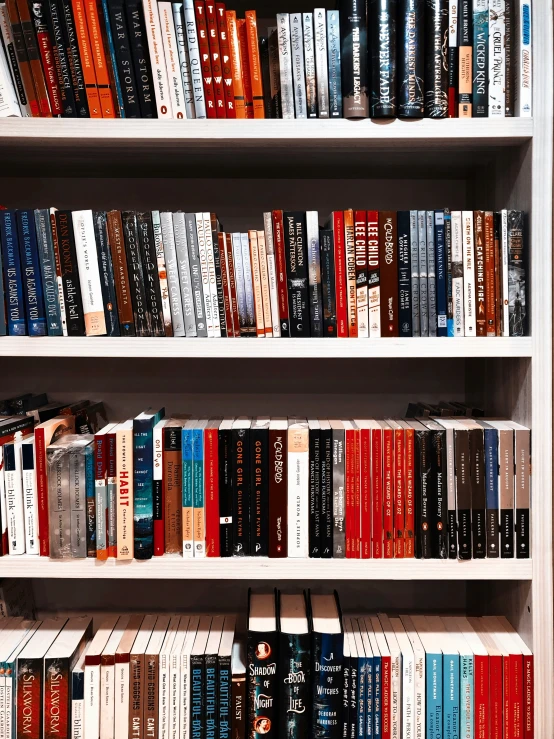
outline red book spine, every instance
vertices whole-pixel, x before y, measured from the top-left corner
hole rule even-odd
[[[202,67],[203,83],[206,101],[207,118],[213,119],[217,117],[214,86],[213,84],[211,60],[210,49],[206,17],[206,12],[204,0],[194,0],[194,5],[197,28],[199,47]]]
[[[95,435],[95,445],[94,449],[95,457],[95,482],[103,483],[106,487],[107,456],[106,439],[106,434],[98,435]],[[96,557],[102,561],[108,558],[107,537],[108,513],[107,504],[104,513],[104,526],[106,547],[102,549],[99,548],[99,540],[97,534],[96,547]],[[103,514],[96,504],[96,519]],[[105,490],[105,497],[107,503],[107,490]]]
[[[47,27],[43,18],[39,15],[33,14],[35,25],[38,45],[42,62],[52,115],[60,115],[62,111],[61,107],[60,92],[56,71],[53,49]]]
[[[360,465],[359,465],[361,496],[361,558],[371,558],[371,433],[370,429],[360,429]]]
[[[503,739],[503,695],[502,672],[502,656],[489,655],[489,694],[490,716],[490,739]]]
[[[372,429],[371,438],[372,450],[371,448],[372,464],[372,487],[371,491],[372,499],[372,554],[373,558],[383,558],[383,477],[382,450],[383,444],[382,433],[382,429]]]
[[[233,254],[232,245],[232,238],[230,234],[225,234],[225,253],[228,269],[229,287],[230,305],[232,314],[233,336],[236,337],[240,337],[240,329],[237,300],[235,275]]]
[[[524,729],[524,735],[525,739],[533,739],[534,735],[534,660],[533,655],[523,655],[523,668],[524,672],[523,681],[523,685]]]
[[[249,59],[246,20],[242,19],[237,19],[237,30],[241,57],[242,79],[244,92],[246,119],[254,119],[253,104],[253,98],[251,76]]]
[[[42,733],[42,689],[43,659],[29,658],[24,660],[18,659],[17,664],[17,697],[16,736],[28,739],[41,739]]]
[[[276,263],[279,310],[282,336],[289,336],[289,316],[288,301],[287,278],[285,252],[283,212],[283,210],[272,211]]]
[[[117,457],[116,440],[116,434],[115,432],[107,434],[107,482],[112,491],[112,495],[115,495],[116,484],[117,480],[117,466],[116,461]],[[108,549],[108,556],[115,559],[117,552],[117,542],[116,538],[117,524],[117,507],[115,499],[110,506],[110,499],[108,499],[108,525],[107,529]]]
[[[346,266],[344,224],[344,211],[334,211],[333,216],[334,256],[335,260],[335,287],[336,299],[337,337],[348,337],[347,295],[346,280]]]
[[[345,429],[345,512],[346,554],[346,558],[355,558],[354,537],[355,497],[356,459],[355,450],[354,429]]]
[[[393,558],[394,554],[394,531],[393,518],[394,496],[394,439],[393,428],[383,429],[383,524],[384,546],[384,558]]]
[[[232,315],[227,268],[227,262],[225,240],[225,233],[217,233],[220,256],[220,263],[222,283],[224,308],[228,336],[234,336],[233,316]]]
[[[489,671],[488,656],[484,655],[474,655],[474,723],[475,739],[489,739]]]
[[[382,739],[390,739],[391,735],[391,724],[390,720],[391,704],[391,661],[390,657],[382,657],[381,672],[381,687],[382,691],[381,718],[381,735]]]
[[[218,21],[215,2],[208,0],[205,5],[206,9],[206,17],[208,32],[208,38],[211,57],[211,61],[217,118],[226,118],[226,112],[224,88],[223,75],[219,42]]]
[[[368,318],[369,334],[370,338],[377,338],[381,336],[380,299],[379,225],[379,215],[377,210],[372,210],[367,212],[368,285]]]
[[[69,721],[71,701],[71,695],[69,683],[69,660],[65,658],[51,658],[45,662],[44,677],[44,739],[58,739],[71,736]]]
[[[220,557],[220,546],[219,529],[220,525],[219,506],[219,487],[218,432],[217,428],[205,429],[204,435],[205,451],[204,468],[205,486],[206,524],[206,557]]]
[[[358,337],[357,295],[356,294],[356,270],[355,247],[354,211],[350,209],[344,211],[345,252],[346,268],[346,285],[348,324],[348,333],[349,337],[354,338]]]
[[[504,739],[514,739],[514,729],[510,707],[511,705],[511,701],[510,658],[509,656],[503,656],[503,683],[504,733]]]
[[[382,337],[398,337],[398,263],[397,232],[397,222],[396,211],[380,211],[379,216],[380,268],[380,281],[381,331]]]
[[[360,429],[355,429],[354,434],[355,457],[354,478],[354,509],[353,532],[353,557],[359,560],[361,552],[361,490],[360,467]]]
[[[232,68],[231,51],[229,42],[226,15],[226,9],[224,3],[216,3],[216,9],[222,70],[226,117],[234,119],[236,116],[234,97],[233,72]]]
[[[404,555],[407,559],[415,557],[414,544],[415,514],[414,499],[415,464],[414,449],[414,428],[405,429],[405,490],[405,520],[404,543]]]
[[[510,722],[513,726],[513,735],[514,739],[523,739],[523,723],[522,719],[523,711],[523,656],[520,654],[510,654]]]
[[[287,429],[280,430],[270,428],[269,433],[269,558],[287,558],[287,553],[287,434]]]
[[[38,505],[39,538],[40,548],[40,556],[49,557],[49,516],[48,493],[48,484],[46,464],[46,447],[44,433],[44,429],[36,428],[34,433],[35,443],[35,456],[36,478]]]
[[[405,544],[404,540],[405,524],[404,508],[405,492],[405,473],[404,469],[405,457],[404,429],[394,429],[394,477],[395,489],[394,512],[394,556],[402,559],[405,555]]]

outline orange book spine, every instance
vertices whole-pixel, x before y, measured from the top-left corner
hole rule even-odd
[[[102,118],[102,113],[93,60],[88,33],[85,6],[83,0],[71,0],[83,73],[90,116],[92,118]]]
[[[6,0],[10,24],[12,28],[15,50],[20,71],[25,94],[27,98],[32,117],[40,117],[40,110],[32,75],[30,63],[25,45],[22,26],[17,7],[16,0]]]
[[[252,87],[251,80],[246,27],[246,21],[240,18],[237,22],[237,27],[240,51],[241,59],[241,63],[242,77],[246,110],[246,118],[251,119],[254,117],[253,112]]]
[[[235,11],[226,11],[226,16],[230,56],[234,95],[234,105],[236,118],[242,119],[246,118],[246,109],[244,93],[244,88],[242,80],[242,70],[240,48],[238,33],[237,20]]]
[[[257,25],[256,11],[246,11],[245,16],[245,21],[249,63],[251,87],[252,89],[253,117],[256,119],[265,119],[264,104],[264,96],[259,48]]]
[[[85,8],[93,62],[94,63],[96,79],[102,114],[102,118],[116,118],[114,101],[112,91],[110,85],[110,78],[106,60],[98,10],[96,0],[86,0]]]
[[[17,0],[17,8],[21,24],[21,29],[27,53],[32,77],[36,94],[41,117],[52,117],[46,84],[35,33],[34,25],[31,18],[29,6],[26,0]]]

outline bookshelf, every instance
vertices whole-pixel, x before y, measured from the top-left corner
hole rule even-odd
[[[273,207],[315,209],[322,215],[341,207],[416,208],[435,202],[458,208],[520,208],[529,212],[531,337],[520,339],[424,339],[365,341],[336,340],[0,339],[2,389],[5,394],[46,391],[58,399],[103,398],[113,419],[121,419],[160,402],[175,412],[358,415],[403,413],[409,400],[459,399],[485,406],[491,414],[507,415],[533,428],[532,560],[454,562],[241,560],[196,562],[172,558],[132,563],[54,562],[24,557],[0,561],[1,576],[31,579],[40,611],[205,608],[233,609],[244,603],[248,583],[338,589],[345,608],[422,609],[471,609],[478,613],[502,613],[508,616],[535,652],[535,737],[554,737],[554,711],[551,682],[554,670],[552,546],[552,12],[548,2],[533,5],[534,119],[394,122],[303,121],[82,121],[0,120],[0,202],[10,207],[41,206],[135,209],[215,209],[228,230],[240,230]],[[267,16],[285,8],[273,0],[263,4]],[[297,0],[295,9],[313,9],[303,0]]]

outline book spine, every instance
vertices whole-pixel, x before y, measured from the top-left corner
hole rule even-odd
[[[218,455],[219,473],[218,477],[219,493],[219,535],[220,557],[228,557],[232,556],[233,550],[233,543],[232,539],[233,531],[232,523],[233,505],[232,477],[231,462],[231,433],[230,429],[220,429],[218,433]]]
[[[333,430],[332,441],[333,445],[332,450],[333,459],[332,468],[333,512],[333,558],[345,558],[346,554],[345,507],[345,434],[344,430]]]
[[[472,92],[473,76],[472,72],[473,50],[472,44],[473,40],[472,27],[472,0],[459,0],[458,19],[458,117],[462,118],[467,117],[472,117]],[[489,85],[489,95],[491,87]]]
[[[447,465],[446,430],[434,430],[431,435],[432,475],[431,494],[433,499],[433,516],[432,549],[434,558],[443,559],[448,559],[448,528]],[[483,472],[481,470],[481,485]]]
[[[413,210],[410,213],[410,263],[411,285],[412,315],[412,336],[417,337],[421,336],[420,321],[420,291],[419,268],[419,245],[418,222],[418,212]]]
[[[227,250],[226,243],[226,234],[218,231],[217,238],[220,264],[221,280],[223,299],[223,313],[225,317],[226,332],[229,337],[235,337],[235,330],[233,322],[233,318],[231,292],[229,279]]]
[[[81,450],[80,469],[81,473],[82,485],[84,489],[84,503],[77,513],[77,520],[83,521],[82,527],[85,533],[82,537],[83,545],[82,547],[83,557],[86,550],[86,557],[96,558],[96,506],[95,493],[93,449],[92,445]],[[72,511],[72,529],[75,515]],[[80,544],[80,540],[75,543]]]
[[[341,118],[343,113],[342,90],[341,45],[340,40],[340,28],[339,13],[334,10],[327,10],[327,40],[328,62],[329,100],[329,118]]]
[[[193,428],[192,433],[192,470],[193,480],[192,484],[193,492],[193,528],[194,558],[204,558],[206,555],[206,529],[204,475],[204,458],[205,454],[204,443],[204,434],[202,428]]]
[[[485,261],[485,230],[484,217],[485,215],[483,211],[474,211],[474,218],[475,278],[476,296],[475,294],[476,310],[476,332],[477,336],[486,336],[487,331],[486,320],[486,284]]]
[[[59,250],[65,302],[68,334],[72,336],[85,336],[85,326],[81,288],[71,215],[71,211],[57,211],[55,215]]]
[[[107,470],[107,435],[98,433],[95,437],[94,466],[95,472],[95,504],[96,520],[95,524],[96,530],[96,556],[99,560],[103,561],[108,558],[108,545],[107,536],[108,514],[107,485],[107,480],[106,476]]]
[[[237,301],[237,311],[239,322],[240,335],[246,336],[249,334],[247,313],[246,308],[246,294],[242,256],[241,233],[233,233],[231,237],[232,239],[232,250]]]
[[[448,11],[449,15],[448,22],[448,118],[456,118],[458,115],[458,101],[457,97],[458,85],[458,63],[459,59],[458,50],[458,10],[459,0],[450,0],[448,4]]]
[[[488,39],[488,116],[493,117],[505,117],[506,111],[506,20],[505,16],[506,0],[490,0],[488,7],[488,13],[486,8],[482,8],[482,13],[487,15]]]
[[[358,460],[360,488],[360,557],[364,559],[371,558],[371,516],[372,512],[371,507],[371,429],[360,429],[359,434],[359,451]]]
[[[40,117],[41,114],[36,91],[34,86],[33,77],[24,38],[22,23],[20,19],[16,0],[7,0],[6,4],[8,11],[10,24],[14,42],[15,54],[21,77],[26,100],[32,117]]]
[[[356,271],[356,293],[358,336],[362,338],[369,338],[369,333],[368,292],[368,266],[367,259],[368,255],[367,234],[367,216],[366,211],[355,210],[354,216],[355,255]]]
[[[452,285],[453,307],[453,336],[458,337],[465,335],[464,296],[464,257],[462,219],[462,213],[459,211],[453,211],[451,216],[452,234]]]
[[[498,430],[492,429],[484,429],[484,453],[486,501],[486,526],[487,558],[499,558],[499,487],[498,471],[499,467],[498,454]]]
[[[420,325],[420,334],[423,338],[429,336],[429,299],[428,288],[427,243],[426,211],[418,211],[417,214],[419,251],[419,283]]]
[[[473,104],[473,117],[487,117],[489,113],[488,82],[489,67],[488,62],[489,34],[489,0],[476,0],[473,4],[473,86],[472,90]]]
[[[320,481],[321,511],[320,515],[321,525],[321,558],[333,558],[333,484],[332,465],[333,453],[332,432],[330,428],[320,430],[320,456],[321,460]]]
[[[205,222],[203,213],[196,213],[196,230],[198,250],[198,255],[200,266],[201,286],[203,298],[204,312],[206,324],[207,337],[214,337],[214,325],[213,306],[210,285],[210,270],[208,262],[207,240],[207,236],[205,232]]]
[[[187,226],[186,215],[181,212],[172,214],[176,261],[178,266],[178,271],[182,302],[182,306],[184,325],[184,334],[188,337],[194,337],[197,335],[190,264],[187,234]]]
[[[5,3],[0,3],[0,25],[6,58],[12,78],[15,92],[21,115],[27,117],[32,115],[31,108],[29,104],[19,63],[12,27],[10,20],[8,8]]]
[[[350,338],[358,336],[357,310],[356,282],[356,261],[355,244],[354,213],[351,209],[344,211],[344,234],[346,273],[347,306],[348,316],[348,335]]]
[[[49,211],[50,226],[54,258],[56,280],[58,295],[58,300],[60,308],[62,335],[68,336],[67,323],[66,308],[62,275],[61,257],[55,213],[57,209],[51,208]]]
[[[423,94],[424,86],[424,0],[400,0],[398,12],[400,36],[398,46],[398,115],[405,118],[422,118],[424,113],[424,98]]]
[[[114,277],[115,288],[117,299],[117,306],[119,317],[120,331],[122,336],[135,336],[135,326],[130,283],[126,257],[121,214],[117,211],[112,211],[107,214],[107,225]]]
[[[133,63],[129,29],[128,29],[124,11],[124,3],[120,1],[108,2],[106,2],[107,16],[112,27],[117,72],[121,85],[123,107],[126,118],[137,118],[141,117],[137,82]]]
[[[530,432],[527,428],[514,431],[514,437],[515,478],[514,482],[515,494],[515,518],[516,558],[529,558],[530,553]]]
[[[394,429],[394,467],[393,471],[394,481],[394,558],[402,558],[406,556],[405,549],[405,501],[406,497],[405,484],[405,435],[403,429]]]
[[[206,429],[204,435],[204,473],[205,495],[205,521],[206,557],[221,557],[219,532],[220,526],[219,479],[218,438],[218,429]]]
[[[306,85],[306,105],[308,118],[318,118],[316,70],[314,27],[314,17],[312,13],[302,13],[302,26],[304,42],[305,75]]]
[[[383,430],[383,525],[384,548],[383,553],[383,558],[393,558],[394,554],[394,503],[395,491],[394,468],[394,436],[393,429],[387,428]]]
[[[236,119],[235,99],[231,50],[227,24],[225,4],[221,3],[216,3],[217,22],[218,28],[224,89],[225,107],[226,118]]]
[[[133,548],[134,533],[133,512],[134,508],[133,497],[133,434],[131,429],[116,431],[116,459],[117,481],[117,513],[116,536],[116,558],[124,560],[132,559],[134,555]]]
[[[40,548],[40,556],[49,556],[50,543],[49,536],[49,513],[48,490],[48,480],[46,462],[46,443],[44,434],[44,430],[39,427],[34,431],[35,447],[36,473],[37,496],[38,502],[38,521]]]
[[[250,479],[249,475],[250,463],[249,431],[244,429],[232,429],[232,475],[233,497],[233,556],[246,556],[250,553],[249,546],[250,541],[249,530],[250,490]]]
[[[321,558],[321,442],[319,429],[315,429],[309,428],[309,558]]]
[[[250,253],[250,260],[252,267],[253,287],[256,327],[256,333],[257,337],[265,337],[265,329],[263,311],[262,293],[259,258],[257,232],[251,229],[248,234]]]
[[[320,239],[318,217],[317,211],[308,211],[306,214],[306,230],[308,265],[309,287],[310,319],[310,332],[313,337],[323,337],[323,314],[320,253]]]
[[[368,25],[367,4],[359,0],[349,0],[341,5],[341,57],[342,75],[343,117],[349,119],[358,119],[367,118],[369,114],[369,90],[367,70],[368,66],[368,48],[367,29]]]
[[[138,100],[140,108],[140,118],[156,118],[156,102],[152,74],[144,14],[141,0],[130,0],[124,4],[133,64],[137,85]]]
[[[452,276],[452,229],[451,212],[449,208],[444,208],[444,234],[446,267],[446,288],[447,310],[447,336],[451,337],[454,336],[453,303]]]
[[[274,235],[273,228],[272,212],[266,212],[264,215],[264,229],[265,245],[267,256],[267,276],[269,287],[269,297],[271,321],[271,329],[273,337],[280,337],[281,333],[279,309],[279,299],[277,270]]]
[[[397,81],[396,76],[396,0],[372,0],[369,6],[370,45],[372,57],[371,64],[371,118],[394,117],[397,113],[396,94]]]
[[[269,522],[269,470],[268,466],[269,460],[269,434],[267,429],[252,428],[250,435],[251,485],[250,510],[250,551],[253,556],[268,556],[269,548],[269,538],[268,534]]]
[[[67,452],[60,450],[47,450],[46,454],[47,460],[48,478],[49,530],[49,557],[59,559],[70,557],[70,543],[67,537],[71,530],[71,515],[69,507],[69,456]],[[9,510],[8,483],[6,479],[6,494]],[[6,447],[4,453],[4,462],[6,468]],[[11,537],[10,527],[8,521],[8,532]]]
[[[145,33],[148,44],[149,55],[156,105],[157,117],[161,119],[170,119],[174,117],[170,95],[170,91],[166,65],[163,48],[162,31],[157,3],[153,0],[142,0],[142,6],[145,24]]]
[[[164,507],[165,502],[164,489],[164,463],[165,459],[164,436],[164,430],[163,426],[156,424],[153,429],[153,462],[152,485],[153,511],[153,556],[162,556],[165,552],[165,525]],[[174,510],[173,514],[180,523],[181,514],[181,500],[176,511]],[[180,536],[177,543],[179,552],[182,538]],[[180,427],[176,434],[180,440]],[[178,464],[180,471],[180,453]]]
[[[493,338],[496,334],[496,294],[495,253],[494,214],[492,211],[486,211],[484,215],[484,250],[485,272],[485,309],[486,335]]]
[[[283,709],[279,713],[278,731],[280,735],[285,736],[289,734],[300,736],[308,736],[310,729],[310,714],[308,708],[311,702],[310,690],[311,686],[310,676],[311,672],[311,647],[309,634],[288,634],[280,632],[279,639],[278,692]]]
[[[99,273],[100,277],[107,336],[120,336],[120,332],[119,321],[117,311],[117,304],[112,260],[108,241],[107,220],[107,216],[105,212],[92,212]]]
[[[405,429],[404,444],[404,478],[405,487],[404,510],[405,515],[404,524],[404,557],[412,559],[415,555],[414,545],[415,541],[415,451],[414,430],[410,428]]]
[[[203,281],[197,224],[195,214],[186,214],[185,218],[187,233],[187,239],[189,254],[189,261],[191,281],[191,287],[194,307],[195,321],[195,334],[190,334],[202,337],[208,337],[208,330],[203,291]]]
[[[212,2],[207,2],[205,6],[206,10],[206,19],[208,35],[208,41],[210,53],[216,109],[216,118],[226,118],[226,111],[223,74],[218,30],[216,5]]]
[[[270,287],[268,269],[268,257],[266,247],[265,231],[257,231],[258,252],[262,300],[265,337],[273,338],[272,315],[270,297]]]
[[[381,294],[380,298],[381,320],[382,336],[394,337],[399,335],[398,312],[398,265],[397,242],[397,214],[392,211],[380,211],[379,216],[380,266],[380,284]]]
[[[398,250],[398,312],[399,336],[413,336],[412,319],[411,273],[410,257],[411,253],[410,234],[410,211],[399,211],[397,215],[397,226],[398,234],[397,238]]]
[[[22,490],[23,498],[24,529],[25,549],[27,555],[39,555],[40,548],[38,530],[38,503],[35,474],[34,446],[32,442],[28,442],[21,445]]]
[[[383,434],[382,429],[372,429],[371,436],[371,453],[372,477],[371,486],[372,508],[372,558],[383,558]]]
[[[287,464],[289,472],[287,484],[289,534],[288,539],[288,558],[306,558],[309,554],[309,504],[308,500],[309,488],[309,435],[307,429],[295,428],[289,428],[287,442],[287,449],[288,457]]]
[[[33,211],[25,210],[18,210],[16,214],[23,284],[27,318],[27,328],[30,336],[43,336],[47,334],[47,327],[43,296],[43,291]]]
[[[253,118],[252,82],[248,50],[247,27],[245,19],[237,19],[237,30],[241,64],[241,69],[245,106],[245,117],[249,119]]]
[[[330,634],[312,633],[312,731],[314,737],[325,737],[334,736],[329,731],[329,726],[339,727],[342,714],[342,689],[343,677],[341,667],[343,660],[343,634]],[[321,666],[326,666],[327,670],[321,670]]]
[[[252,89],[253,115],[254,119],[261,119],[265,118],[264,105],[264,94],[262,78],[262,71],[259,51],[257,21],[255,11],[246,11],[245,15],[248,52],[248,57]]]
[[[107,332],[103,304],[94,233],[94,227],[92,217],[92,211],[76,211],[72,213],[75,244],[81,287],[86,336],[93,336],[105,335]]]
[[[42,67],[37,40],[31,17],[31,9],[24,0],[16,0],[21,26],[23,36],[31,71],[34,87],[37,97],[38,105],[41,117],[52,117],[45,78]]]
[[[269,99],[268,103],[269,113],[269,117],[276,119],[282,118],[281,99],[281,81],[279,57],[279,40],[277,26],[268,27],[267,59],[269,79],[268,83],[269,88],[264,80],[265,97]]]
[[[194,0],[193,4],[197,31],[204,92],[207,118],[217,118],[217,113],[215,95],[213,80],[206,15],[206,10],[204,0]]]
[[[78,117],[90,117],[88,100],[82,61],[81,61],[76,23],[73,16],[71,0],[60,0],[57,5],[60,10],[63,38],[67,54],[73,92],[75,100],[76,112]],[[51,10],[54,3],[50,0]],[[97,112],[96,110],[95,117],[98,117]]]
[[[514,103],[515,115],[521,117],[530,117],[532,113],[532,47],[531,43],[532,33],[532,16],[530,0],[520,0],[517,6],[517,18],[514,18],[517,36],[515,48],[515,65]]]
[[[181,120],[187,117],[184,91],[174,19],[173,7],[171,2],[158,2],[158,8],[160,19],[161,32],[163,52],[168,81],[168,93],[171,103],[173,118]]]
[[[161,303],[162,317],[165,336],[173,336],[173,331],[170,300],[165,256],[160,215],[159,211],[152,211],[152,227],[158,278],[159,282]]]
[[[155,243],[153,233],[151,213],[137,213],[137,224],[145,290],[150,332],[150,336],[165,336],[165,329],[163,319],[162,304]]]
[[[76,38],[75,51],[73,55],[75,64],[76,53],[80,55],[81,69],[84,93],[88,103],[90,118],[102,118],[102,110],[95,72],[93,55],[87,26],[86,7],[85,0],[71,0],[71,6],[73,13],[75,34]]]
[[[183,545],[183,479],[184,467],[182,442],[183,438],[183,432],[181,426],[167,426],[163,428],[162,455],[163,477],[161,483],[162,512],[161,514],[162,522],[159,528],[163,529],[160,540],[165,543],[165,553],[172,554],[181,554]]]
[[[526,258],[524,238],[524,215],[522,211],[508,210],[507,215],[508,241],[508,289],[507,294],[508,298],[509,330],[509,336],[522,336],[526,335],[527,317],[526,284]]]
[[[355,432],[351,429],[345,429],[345,517],[346,539],[346,558],[355,558],[356,541],[355,540],[355,522],[356,518],[355,499],[355,492],[357,472],[356,463]]]
[[[430,498],[431,492],[430,488],[431,466],[430,431],[416,431],[415,436],[416,462],[416,526],[418,533],[416,537],[416,558],[427,559],[432,557],[431,540],[431,521]]]
[[[316,8],[313,13],[314,33],[314,44],[316,81],[317,109],[319,118],[329,118],[329,76],[327,42],[327,32],[326,13],[324,8]]]
[[[456,502],[458,522],[458,559],[467,560],[472,558],[471,498],[471,468],[470,455],[469,432],[465,430],[455,430],[455,439],[456,491]]]
[[[254,294],[254,289],[251,258],[250,253],[248,233],[241,233],[240,236],[243,276],[245,293],[246,323],[245,329],[247,335],[255,335],[256,331],[255,303]]]
[[[193,558],[194,554],[193,541],[193,479],[192,456],[192,429],[184,428],[182,432],[182,521],[183,547],[183,558]]]
[[[447,315],[448,308],[447,301],[447,259],[445,239],[445,220],[444,211],[440,210],[434,212],[434,233],[435,255],[436,285],[437,336],[442,337],[448,336]]]
[[[144,419],[136,418],[133,423],[133,461],[134,465],[133,474],[133,506],[134,528],[134,555],[136,559],[150,559],[153,555],[153,488],[152,484],[153,474],[153,442],[152,419]]]
[[[427,0],[427,9],[425,21],[425,48],[426,52],[424,85],[425,89],[425,116],[436,119],[448,117],[448,75],[446,38],[448,33],[448,11],[447,0]]]
[[[446,430],[446,440],[447,480],[447,505],[448,527],[448,543],[449,559],[457,559],[457,542],[456,537],[457,521],[456,498],[456,485],[455,462],[454,439],[454,431],[451,427]]]
[[[185,117],[192,120],[196,117],[195,112],[193,83],[191,71],[190,58],[185,33],[186,33],[182,2],[172,2],[172,10],[179,65],[179,72],[184,95]]]
[[[367,234],[368,256],[368,311],[369,333],[370,338],[377,338],[381,337],[381,287],[380,264],[379,231],[379,216],[378,211],[367,211]]]
[[[434,211],[426,211],[425,214],[427,234],[427,271],[428,293],[429,323],[429,337],[437,337],[437,295],[435,245]]]
[[[184,0],[183,6],[186,38],[190,66],[195,117],[199,119],[205,119],[207,114],[202,72],[202,63],[194,8],[192,0]]]
[[[229,284],[230,304],[233,325],[234,337],[241,337],[238,308],[237,295],[237,288],[232,238],[231,234],[225,234],[225,250],[227,265],[227,271]]]
[[[465,336],[476,337],[476,312],[474,242],[474,216],[473,211],[462,211],[463,260],[464,304]]]
[[[277,281],[279,304],[279,315],[281,335],[285,337],[290,336],[288,289],[287,267],[283,211],[273,211],[272,216],[275,245],[276,267]]]
[[[92,54],[102,114],[102,118],[116,118],[116,112],[104,46],[98,7],[96,0],[86,0],[85,7]],[[106,32],[106,41],[109,38]],[[117,95],[117,82],[115,85]]]
[[[16,664],[16,691],[15,704],[12,709],[16,712],[15,730],[16,736],[26,735],[31,739],[40,739],[43,735],[42,712],[41,708],[43,703],[43,660],[39,658],[28,658],[18,657]]]
[[[173,218],[171,212],[162,212],[160,216],[162,239],[166,263],[167,280],[170,305],[173,328],[173,335],[177,337],[181,337],[185,336],[185,328],[183,310],[181,295],[181,286],[179,278],[179,267],[177,258],[175,238],[173,224]]]
[[[33,4],[30,8],[35,29],[36,37],[41,59],[44,76],[48,92],[48,98],[52,115],[60,115],[62,111],[62,105],[50,32],[46,20],[46,4],[43,0]]]
[[[323,312],[323,336],[337,337],[337,326],[335,284],[334,243],[332,229],[321,229],[319,235],[320,243],[321,277]]]
[[[242,71],[241,56],[238,32],[237,19],[235,11],[226,11],[226,20],[229,48],[231,72],[235,117],[241,119],[247,118]]]
[[[304,51],[304,47],[302,27],[302,13],[292,13],[290,16],[290,35],[293,89],[295,116],[298,119],[302,119],[307,118],[306,81],[305,74]]]
[[[287,556],[288,548],[287,536],[288,532],[287,499],[287,462],[288,458],[287,445],[287,430],[269,429],[269,505],[269,548],[268,552],[270,558],[283,558]]]
[[[306,243],[306,226],[305,215],[300,212],[285,212],[283,216],[288,288],[288,302],[291,310],[290,323],[291,335],[297,337],[305,337],[310,335],[310,324],[308,302],[308,273]]]

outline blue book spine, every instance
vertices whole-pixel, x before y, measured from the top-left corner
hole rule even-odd
[[[204,486],[204,434],[203,429],[198,429],[194,428],[192,434],[192,460],[193,482],[193,525],[194,557],[201,557],[205,556],[206,545],[205,540]]]
[[[442,739],[442,716],[443,712],[442,707],[442,687],[443,683],[442,668],[442,653],[426,653],[426,735],[427,739]]]
[[[357,707],[357,723],[356,721],[357,730],[356,734],[358,739],[365,739],[366,723],[366,695],[367,683],[368,659],[364,656],[358,656],[358,684]]]
[[[484,428],[484,437],[485,475],[486,501],[486,515],[487,557],[495,558],[499,557],[499,503],[498,480],[498,433],[497,429],[489,428]]]
[[[48,334],[50,336],[63,336],[62,319],[57,278],[54,248],[50,220],[50,214],[48,209],[34,210],[35,224],[43,288]]]
[[[462,655],[460,659],[460,735],[461,739],[473,739],[474,735],[474,724],[473,720],[474,708],[474,673],[473,656],[466,656]]]
[[[380,739],[381,735],[382,708],[381,703],[382,699],[381,676],[381,657],[374,656],[373,663],[373,711],[374,725],[373,735],[376,739]]]
[[[437,306],[437,334],[440,338],[448,336],[447,315],[447,263],[445,237],[444,216],[444,211],[438,209],[435,213],[435,258]]]
[[[399,337],[412,337],[412,307],[411,284],[411,249],[410,226],[410,211],[399,211],[397,215],[397,221],[398,271]]]
[[[34,212],[30,210],[16,211],[23,282],[29,336],[47,336],[47,326],[45,314],[43,292],[38,251],[34,221]]]
[[[1,250],[0,251],[0,336],[6,335],[7,329],[6,321],[5,302],[4,284],[3,277],[3,270]]]
[[[313,632],[312,639],[313,680],[312,685],[312,716],[311,739],[336,739],[341,725],[342,705],[342,677],[344,634],[324,634]]]
[[[193,484],[192,461],[192,429],[188,429],[184,428],[182,432],[182,487],[183,509],[183,556],[188,558],[193,557],[193,541],[192,537],[193,523]]]
[[[327,10],[327,17],[328,66],[329,84],[329,103],[330,107],[329,114],[329,118],[339,118],[343,115],[342,92],[341,51],[339,12],[335,10]]]
[[[134,502],[133,506],[134,520],[134,555],[136,559],[150,559],[153,555],[153,427],[164,414],[163,409],[154,414],[141,418],[135,418],[133,422],[133,433],[134,467],[133,476]]]
[[[108,0],[102,0],[102,6],[104,21],[104,26],[107,38],[115,86],[120,118],[125,118],[124,102],[123,95],[118,73],[117,59],[110,22],[108,4]]]
[[[6,297],[8,328],[8,335],[13,336],[20,336],[27,335],[27,328],[25,315],[21,266],[16,226],[15,211],[0,211],[0,235],[2,250],[4,273],[4,284]]]
[[[370,739],[373,735],[374,714],[373,701],[374,664],[375,658],[371,657],[367,659],[366,686],[366,715],[365,724],[366,722],[365,734],[366,738]]]
[[[460,659],[458,654],[444,654],[443,659],[443,696],[444,716],[443,720],[444,730],[444,739],[459,739],[460,723],[459,724],[460,712]]]
[[[218,689],[219,711],[219,739],[231,739],[232,728],[231,707],[231,687],[232,681],[230,656],[220,656],[218,659]]]

